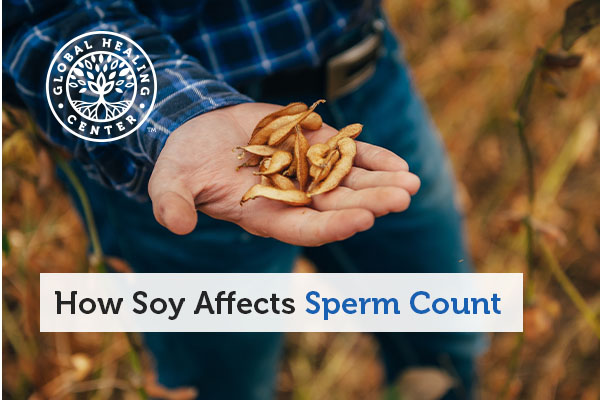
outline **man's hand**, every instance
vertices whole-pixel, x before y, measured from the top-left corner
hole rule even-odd
[[[197,221],[196,209],[214,218],[233,222],[252,234],[273,238],[296,245],[314,246],[345,239],[372,226],[376,217],[390,213],[403,211],[409,206],[410,196],[416,193],[420,185],[419,179],[409,171],[405,161],[386,149],[357,141],[357,152],[355,166],[339,187],[330,192],[314,197],[310,207],[294,207],[263,198],[250,201],[241,206],[239,202],[244,193],[261,179],[252,173],[256,168],[235,169],[240,163],[232,149],[246,144],[255,125],[264,116],[278,109],[275,104],[247,103],[216,110],[194,118],[172,132],[159,157],[149,183],[149,193],[157,221],[176,234],[187,234],[193,230]],[[325,124],[319,131],[306,133],[310,143],[323,142],[337,132]]]

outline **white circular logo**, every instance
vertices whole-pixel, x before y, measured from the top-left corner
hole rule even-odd
[[[125,36],[113,32],[95,31],[78,36],[64,45],[54,57],[47,75],[46,88],[48,101],[53,114],[64,128],[74,135],[83,139],[98,142],[107,142],[123,138],[137,129],[148,117],[153,107],[156,96],[156,75],[150,59],[141,47]]]

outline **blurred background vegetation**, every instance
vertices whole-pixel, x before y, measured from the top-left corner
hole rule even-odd
[[[459,182],[459,196],[466,213],[471,249],[479,272],[526,272],[525,334],[492,334],[490,349],[480,361],[481,395],[483,399],[600,399],[600,355],[597,319],[600,303],[600,151],[598,139],[600,118],[600,29],[595,29],[575,43],[569,54],[578,54],[584,57],[566,57],[558,42],[548,48],[552,56],[540,51],[561,27],[569,0],[387,0],[388,17],[401,38],[416,81],[445,139]],[[134,337],[121,334],[39,334],[39,272],[83,272],[99,262],[88,255],[88,237],[63,188],[55,179],[53,154],[34,140],[34,129],[25,113],[3,105],[3,237],[3,397],[16,399],[75,398],[137,398],[142,393],[161,398],[184,399],[194,396],[193,389],[167,390],[156,384],[149,359]],[[277,390],[281,398],[312,399],[369,399],[391,394],[382,384],[383,374],[374,340],[367,334],[289,334]],[[425,398],[410,387],[433,382],[427,374],[402,380],[399,391],[406,398]],[[533,65],[539,67],[530,75],[536,78],[530,94],[524,82]],[[114,258],[107,261],[116,270],[127,271],[127,264]],[[527,143],[533,167],[528,169],[523,146]],[[535,197],[529,196],[530,178],[535,184]],[[298,270],[311,270],[311,266],[300,260]],[[516,127],[523,121],[522,137]]]

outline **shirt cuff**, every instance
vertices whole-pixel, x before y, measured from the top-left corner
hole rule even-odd
[[[253,101],[252,99],[240,93],[223,81],[217,79],[197,63],[189,60],[165,61],[155,64],[155,68],[157,80],[157,94],[154,106],[146,121],[138,129],[141,147],[151,163],[155,163],[170,133],[189,120],[197,116],[210,111],[229,106]]]

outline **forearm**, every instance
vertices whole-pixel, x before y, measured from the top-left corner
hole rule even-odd
[[[191,118],[218,108],[250,101],[225,83],[217,79],[198,63],[194,58],[187,56],[173,39],[159,30],[149,19],[139,14],[130,2],[97,1],[65,3],[61,5],[32,2],[29,7],[23,6],[8,7],[7,21],[11,21],[4,29],[5,38],[3,70],[14,82],[19,96],[27,106],[44,132],[53,143],[66,149],[80,161],[91,176],[112,187],[120,190],[133,197],[145,198],[147,181],[153,165],[170,133]],[[155,105],[145,121],[137,130],[125,138],[109,143],[98,143],[85,141],[67,132],[51,114],[46,97],[45,84],[46,73],[53,57],[66,42],[83,33],[98,30],[117,32],[131,38],[148,54],[156,70],[157,90]],[[67,115],[57,115],[63,119]]]

